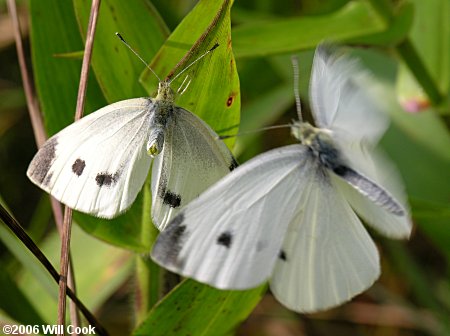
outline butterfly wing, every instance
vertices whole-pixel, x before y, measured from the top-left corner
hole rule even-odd
[[[310,177],[302,195],[302,208],[297,211],[289,226],[282,249],[284,258],[276,263],[274,274],[271,281],[271,289],[276,298],[289,308],[298,312],[312,312],[332,307],[347,301],[370,286],[378,277],[380,272],[378,251],[362,224],[345,199],[338,188],[334,186],[329,173],[320,168],[313,171],[314,176]]]
[[[168,122],[166,129],[164,144],[162,153],[154,159],[152,171],[152,195],[153,199],[152,212],[153,221],[161,231],[181,208],[236,167],[237,163],[224,143],[217,139],[217,135],[207,124],[191,113],[179,107],[175,107],[173,116]]]
[[[311,76],[310,89],[310,96],[313,116],[318,126],[329,129],[336,133],[343,133],[356,140],[364,139],[371,142],[376,142],[388,127],[388,119],[379,106],[379,102],[375,102],[375,86],[368,73],[361,69],[357,62],[342,55],[338,56],[330,45],[322,44],[317,47],[314,58]]]
[[[147,175],[151,161],[150,157],[146,153],[145,144],[150,126],[149,117],[154,105],[151,99],[143,98],[138,98],[118,102],[107,106],[89,115],[70,125],[49,139],[37,153],[30,164],[27,173],[31,181],[63,203],[74,209],[100,217],[112,218],[129,208],[140,190]]]
[[[320,45],[317,49],[314,59],[310,86],[311,102],[315,119],[319,125],[332,131],[332,137],[354,174],[346,174],[339,176],[347,183],[338,182],[345,192],[351,204],[366,221],[381,232],[392,238],[407,238],[411,231],[411,222],[405,194],[403,190],[401,179],[395,169],[374,146],[388,126],[388,118],[380,108],[380,101],[375,101],[376,93],[376,84],[371,81],[369,75],[363,71],[355,60],[351,60],[343,56],[336,56],[328,45]]]
[[[300,195],[309,174],[311,162],[308,150],[300,145],[292,145],[267,152],[247,162],[215,184],[184,208],[180,212],[159,235],[152,252],[152,259],[164,267],[175,272],[221,289],[244,289],[254,287],[268,279],[272,272],[276,260],[280,257],[281,247],[288,226],[300,205]]]

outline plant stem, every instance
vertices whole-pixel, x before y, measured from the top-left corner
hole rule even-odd
[[[135,297],[136,324],[138,324],[144,320],[147,313],[159,299],[160,291],[160,268],[150,259],[148,255],[138,255],[136,262],[136,269],[137,283]],[[143,188],[143,209],[141,225],[141,240],[144,245],[151,247],[155,241],[158,234],[158,231],[152,222],[151,215],[151,201],[150,174]]]
[[[91,58],[97,21],[101,0],[94,0],[91,5],[91,9],[86,37],[85,49],[82,66],[79,89],[77,99],[77,103],[75,115],[75,121],[82,117],[84,108],[90,62]],[[66,205],[64,215],[62,240],[61,244],[60,281],[58,304],[58,325],[65,325],[66,300],[67,280],[69,261],[69,257],[72,217],[72,210]]]
[[[438,87],[431,76],[426,67],[409,38],[404,38],[406,39],[396,46],[395,49],[407,66],[417,81],[421,86],[433,104],[438,105],[443,100],[443,96]],[[374,8],[380,17],[385,21],[387,25],[391,24],[394,18],[392,7],[388,0],[368,0],[373,8]]]

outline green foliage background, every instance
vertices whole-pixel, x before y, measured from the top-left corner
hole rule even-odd
[[[190,280],[184,281],[160,301],[158,292],[163,274],[148,258],[148,252],[156,233],[149,221],[149,193],[147,184],[130,211],[111,222],[75,213],[72,248],[78,295],[112,334],[159,335],[341,335],[450,335],[450,138],[449,134],[450,38],[450,0],[367,0],[241,1],[207,0],[193,1],[171,0],[102,0],[85,110],[89,113],[111,102],[132,97],[155,95],[157,81],[113,34],[118,30],[139,52],[162,78],[169,75],[186,53],[197,43],[184,65],[218,41],[221,46],[190,71],[191,85],[177,103],[200,116],[221,134],[250,130],[269,125],[289,122],[295,115],[290,54],[298,54],[300,61],[300,91],[304,107],[308,109],[308,83],[314,46],[325,39],[356,47],[352,50],[383,84],[384,96],[392,117],[392,123],[381,144],[404,176],[416,228],[410,241],[400,242],[376,238],[382,257],[382,277],[373,287],[350,303],[324,313],[308,315],[294,314],[275,302],[264,286],[245,292],[218,291]],[[48,135],[53,134],[73,121],[85,34],[90,7],[89,0],[41,0],[19,2],[24,22],[30,22],[25,31],[25,40],[36,88]],[[47,195],[42,193],[26,179],[25,170],[36,150],[29,122],[11,31],[8,27],[0,46],[0,202],[9,208],[57,267],[59,258],[59,244]],[[56,320],[57,288],[45,271],[4,225],[0,225],[0,324],[54,324]],[[286,129],[237,138],[227,143],[242,162],[265,150],[293,142]],[[10,27],[5,5],[1,0],[1,22]],[[406,112],[399,103],[412,109],[417,108],[418,112]]]

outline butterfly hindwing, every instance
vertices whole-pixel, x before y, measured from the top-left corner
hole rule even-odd
[[[163,151],[154,160],[152,172],[152,195],[153,199],[152,216],[156,225],[162,231],[168,222],[182,207],[236,167],[236,162],[225,144],[221,141],[210,127],[196,116],[181,108],[176,106],[172,117],[167,123]]]
[[[291,221],[282,247],[283,259],[279,260],[276,264],[271,281],[271,289],[277,299],[289,308],[299,312],[312,312],[325,309],[343,303],[369,287],[378,277],[380,272],[378,252],[374,244],[364,227],[334,183],[329,172],[320,167],[311,169],[311,175],[302,193],[301,207]]]
[[[49,139],[38,152],[30,164],[27,174],[33,182],[59,200],[70,207],[100,217],[111,218],[128,209],[138,194],[147,175],[151,160],[146,153],[145,146],[150,126],[149,118],[150,112],[154,107],[152,100],[145,98],[138,98],[123,101],[109,105],[89,115],[70,125]]]
[[[292,145],[265,153],[239,167],[210,188],[181,211],[160,235],[152,251],[152,257],[156,262],[173,271],[219,288],[234,289],[244,289],[254,287],[266,280],[271,275],[274,263],[281,257],[281,248],[286,230],[300,204],[300,193],[307,179],[309,158],[308,149],[299,145]]]

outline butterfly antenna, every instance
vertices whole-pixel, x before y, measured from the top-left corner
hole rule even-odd
[[[293,68],[294,76],[294,94],[296,103],[296,107],[300,123],[301,122],[303,121],[301,109],[301,104],[299,92],[299,72],[298,57],[296,56],[292,56],[291,59]]]
[[[140,55],[127,43],[121,35],[120,33],[116,32],[116,36],[135,54],[145,65],[151,72],[155,75],[159,82],[161,82],[161,80],[157,74],[155,72]]]
[[[179,73],[173,78],[170,80],[169,84],[171,83],[187,70],[193,65],[196,63],[208,54],[218,47],[219,45],[217,42],[213,47],[200,56],[195,60],[187,66]]]
[[[288,128],[292,127],[292,124],[283,124],[281,125],[277,125],[260,128],[256,130],[245,131],[232,135],[227,135],[217,136],[216,139],[218,139],[222,140],[230,138],[235,137],[246,135],[251,135],[249,134],[257,133],[263,131],[277,129],[284,128]]]

